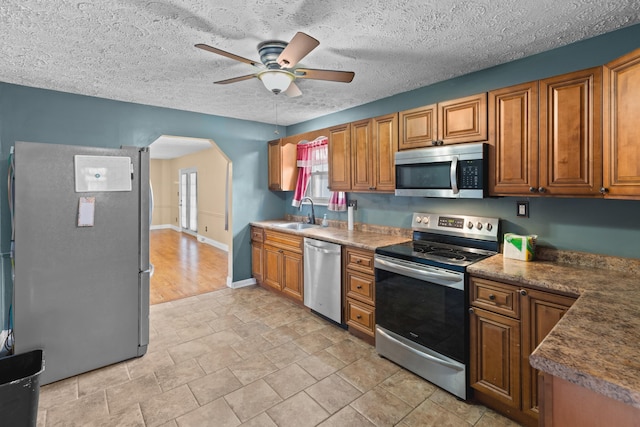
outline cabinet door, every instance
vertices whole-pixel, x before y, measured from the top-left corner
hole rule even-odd
[[[332,191],[350,191],[351,187],[351,161],[350,156],[351,152],[350,145],[350,125],[346,124],[331,128],[329,131],[329,143],[328,147],[329,163],[329,186]]]
[[[351,151],[350,155],[351,161],[351,171],[352,175],[351,184],[351,190],[356,191],[365,191],[374,190],[375,186],[373,172],[372,151],[373,147],[371,121],[368,119],[350,124],[351,130]]]
[[[386,191],[393,192],[395,189],[395,154],[398,149],[398,114],[391,114],[384,116],[375,118],[372,123],[373,133],[373,153],[374,189],[377,191]]]
[[[426,106],[399,112],[399,150],[404,150],[431,146],[437,138],[437,105],[434,104]]]
[[[471,344],[470,355],[470,385],[476,390],[490,396],[508,406],[516,409],[520,407],[521,400],[520,365],[521,361],[520,350],[520,321],[496,314],[474,307],[470,319],[471,326],[470,331]]]
[[[258,284],[261,284],[263,279],[263,267],[264,263],[263,256],[263,243],[254,241],[251,245],[252,255],[252,275],[256,280]]]
[[[438,103],[438,139],[445,144],[450,144],[468,142],[486,141],[488,136],[487,129],[487,93],[480,94],[444,102]]]
[[[303,264],[302,255],[287,251],[282,252],[282,263],[283,267],[282,276],[282,292],[299,301],[303,301]]]
[[[276,140],[270,141],[268,143],[268,174],[269,172],[268,180],[269,190],[282,191],[281,171],[282,165],[281,158],[280,143],[280,139]]]
[[[522,410],[528,415],[538,419],[538,371],[529,365],[528,357],[549,333],[574,302],[574,298],[533,290],[526,290],[526,295],[522,297],[522,317],[523,321],[522,340],[522,383],[523,393]]]
[[[593,68],[546,79],[540,81],[540,153],[539,192],[555,195],[599,196],[602,185],[602,67]]]
[[[491,195],[503,195],[526,194],[533,190],[537,192],[538,184],[538,82],[536,81],[489,92],[489,140],[493,142],[490,148],[490,164],[489,175]]]
[[[283,275],[283,250],[266,244],[263,247],[264,262],[263,279],[263,284],[271,287],[276,290],[281,291],[282,287],[281,283]]]
[[[640,116],[640,48],[608,64],[605,69],[604,136],[604,181],[605,197],[636,199],[640,199],[640,145],[638,141],[640,137],[640,129],[637,125],[637,121]]]

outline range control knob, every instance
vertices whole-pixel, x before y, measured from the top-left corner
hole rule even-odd
[[[424,223],[425,225],[429,223],[429,218],[426,216],[422,218],[423,225]]]
[[[415,220],[417,223],[421,223],[422,222],[422,218],[419,216],[417,216]]]
[[[488,231],[491,231],[493,229],[493,225],[491,223],[487,223],[486,227]]]
[[[473,224],[470,220],[467,225],[468,228],[471,229],[472,229],[474,225]]]
[[[476,226],[478,230],[480,230],[484,227],[483,226],[481,222],[478,222],[478,224]]]

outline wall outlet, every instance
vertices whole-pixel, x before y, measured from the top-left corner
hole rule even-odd
[[[529,217],[529,202],[523,201],[518,201],[517,204],[517,216],[522,217]]]

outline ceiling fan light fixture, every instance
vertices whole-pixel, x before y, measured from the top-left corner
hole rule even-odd
[[[266,88],[275,94],[278,94],[287,90],[294,79],[294,76],[290,73],[285,71],[279,70],[268,70],[261,72],[258,76]]]

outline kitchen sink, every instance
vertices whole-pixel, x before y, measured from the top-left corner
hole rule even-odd
[[[316,224],[312,224],[295,222],[290,222],[292,223],[287,223],[277,224],[275,225],[281,228],[285,228],[295,230],[301,230],[311,228],[315,228],[320,227],[320,226]]]

